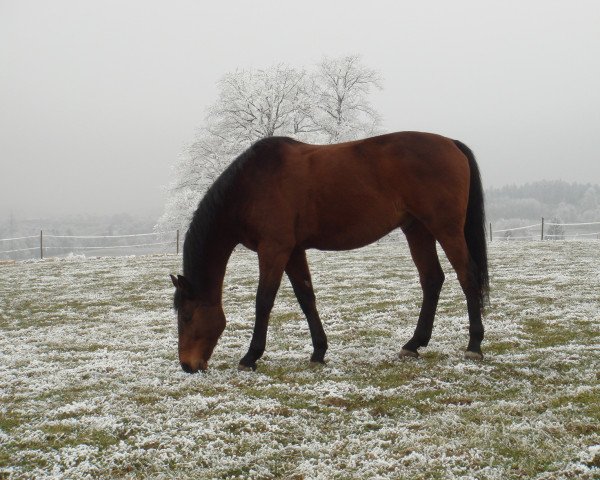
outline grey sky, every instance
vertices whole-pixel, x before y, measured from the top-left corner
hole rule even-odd
[[[384,79],[384,90],[373,95],[374,106],[383,116],[386,130],[428,130],[460,139],[476,151],[486,186],[550,179],[600,183],[600,2],[595,0],[443,1],[266,1],[262,0],[217,2],[140,0],[64,1],[0,0],[0,214],[37,217],[55,213],[159,213],[164,199],[160,187],[169,181],[170,167],[203,120],[206,107],[215,100],[217,79],[237,67],[259,67],[281,62],[308,67],[325,55],[361,54],[365,64],[380,71]]]

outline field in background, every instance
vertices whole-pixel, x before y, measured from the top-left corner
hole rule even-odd
[[[168,273],[179,271],[180,256],[54,259],[0,265],[0,478],[408,478],[412,479],[451,478],[505,479],[516,478],[596,478],[600,473],[600,253],[596,242],[495,243],[490,246],[492,302],[486,317],[485,361],[478,363],[463,360],[462,352],[467,342],[467,324],[464,301],[454,274],[444,260],[447,281],[442,292],[433,338],[419,360],[398,360],[397,353],[413,331],[420,304],[420,287],[405,242],[374,245],[358,251],[334,253],[311,252],[309,256],[319,308],[331,344],[325,368],[308,367],[311,350],[308,328],[287,281],[283,284],[272,315],[267,351],[256,373],[238,373],[236,364],[247,349],[252,329],[257,270],[255,254],[244,250],[234,252],[226,278],[224,297],[229,322],[206,374],[187,375],[180,370],[176,356],[176,333]]]

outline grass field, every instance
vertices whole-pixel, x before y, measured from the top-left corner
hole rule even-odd
[[[388,478],[427,479],[438,478],[517,479],[600,478],[600,243],[592,242],[497,243],[490,246],[492,298],[486,318],[485,360],[477,363],[462,359],[468,329],[464,301],[455,277],[444,258],[447,281],[442,292],[433,338],[419,360],[399,360],[396,353],[413,332],[420,305],[420,287],[404,241],[375,245],[357,251],[337,253],[311,252],[309,256],[320,313],[329,337],[328,365],[314,369],[308,366],[311,349],[308,328],[287,281],[282,286],[272,315],[267,351],[255,373],[237,372],[237,363],[247,349],[252,329],[257,270],[255,254],[244,250],[234,252],[226,278],[224,296],[228,325],[206,374],[187,375],[178,367],[170,272],[179,271],[180,258],[169,256],[110,258],[71,258],[0,265],[0,478],[261,478],[309,479]]]

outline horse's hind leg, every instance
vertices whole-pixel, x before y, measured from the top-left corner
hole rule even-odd
[[[307,318],[314,350],[311,358],[311,362],[320,363],[324,363],[324,357],[328,346],[326,336],[318,313],[316,307],[316,302],[306,256],[305,251],[300,249],[295,249],[292,253],[286,267],[286,272],[291,283],[295,294],[303,312]]]
[[[269,245],[262,245],[258,247],[259,267],[259,281],[256,298],[256,316],[254,329],[252,338],[248,352],[240,361],[239,370],[256,370],[256,362],[263,354],[266,347],[266,341],[269,318],[285,267],[288,262],[291,249],[286,249],[279,246]]]
[[[480,287],[477,280],[476,270],[477,266],[470,256],[462,229],[455,232],[438,235],[437,238],[445,252],[449,260],[457,274],[461,287],[466,297],[469,321],[469,333],[470,337],[465,356],[467,358],[481,360],[483,357],[481,350],[481,345],[484,335],[484,329],[482,321],[482,304],[479,293]]]
[[[427,346],[432,334],[434,319],[440,293],[444,280],[444,275],[437,255],[435,239],[422,223],[415,220],[407,228],[403,229],[407,239],[413,260],[417,268],[423,293],[423,300],[416,328],[412,338],[404,345],[400,353],[400,357],[418,357],[418,348]]]

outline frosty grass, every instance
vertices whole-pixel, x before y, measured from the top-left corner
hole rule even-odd
[[[442,255],[446,275],[432,340],[419,360],[399,360],[397,354],[414,329],[421,299],[417,275],[404,241],[394,241],[350,252],[309,252],[319,309],[330,341],[326,367],[309,368],[311,349],[308,328],[286,279],[283,283],[271,319],[267,350],[255,373],[237,372],[237,363],[248,347],[252,329],[257,272],[255,253],[237,249],[229,264],[223,295],[228,324],[206,374],[186,375],[178,366],[176,330],[169,273],[180,271],[181,258],[169,255],[116,258],[72,258],[0,264],[0,478],[277,478],[296,479],[399,478],[418,479],[441,478],[514,479],[600,478],[600,242],[494,243],[490,247],[492,297],[485,319],[484,361],[478,363],[462,359],[468,336],[465,304],[455,275]]]

